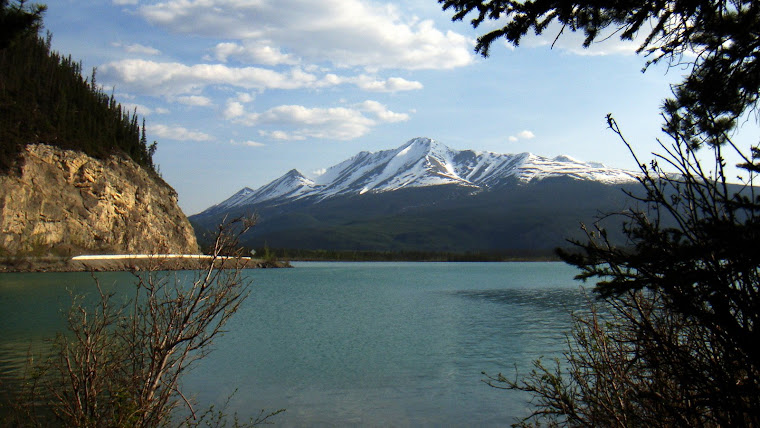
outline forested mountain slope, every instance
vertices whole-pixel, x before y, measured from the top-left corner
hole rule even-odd
[[[244,236],[243,242],[252,247],[260,248],[266,245],[273,248],[373,251],[471,252],[550,253],[554,248],[568,245],[566,239],[581,236],[580,222],[591,224],[603,213],[624,211],[626,197],[624,190],[637,188],[636,175],[632,172],[562,156],[548,158],[528,153],[506,154],[451,149],[430,138],[414,138],[397,148],[374,153],[362,152],[330,168],[321,176],[310,180],[294,169],[259,189],[244,188],[231,197],[190,218],[201,238],[223,218],[255,213],[259,216],[258,226]],[[620,239],[620,218],[606,222],[617,224],[609,229]]]
[[[198,253],[198,246],[192,228],[177,204],[177,193],[157,174],[152,159],[155,143],[148,147],[144,122],[141,127],[136,112],[129,112],[97,86],[95,70],[88,79],[83,77],[80,63],[50,50],[50,35],[43,39],[37,35],[41,24],[41,9],[25,9],[23,5],[0,2],[0,153],[0,257],[59,255],[66,256],[89,253]]]

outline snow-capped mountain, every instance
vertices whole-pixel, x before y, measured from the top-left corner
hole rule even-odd
[[[399,189],[446,185],[454,185],[470,189],[474,192],[489,190],[508,183],[521,182],[525,183],[552,177],[568,177],[578,180],[594,181],[606,184],[620,184],[635,181],[635,173],[621,169],[611,168],[599,163],[579,161],[568,156],[548,158],[529,153],[505,154],[467,150],[460,151],[451,149],[440,142],[427,138],[415,138],[395,149],[376,152],[362,152],[330,168],[313,181],[294,169],[272,182],[254,191],[246,187],[224,201],[208,209],[205,213],[221,211],[266,202],[287,202],[306,198],[317,201],[341,195],[361,195],[367,193],[391,192]]]

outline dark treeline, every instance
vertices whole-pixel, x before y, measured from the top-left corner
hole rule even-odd
[[[81,63],[52,51],[50,47],[51,35],[41,38],[36,31],[31,31],[19,37],[15,37],[6,47],[0,47],[0,172],[8,172],[16,163],[22,150],[27,144],[42,143],[80,151],[97,158],[102,158],[112,154],[126,155],[150,171],[154,171],[152,156],[155,146],[148,147],[145,135],[144,122],[141,130],[136,112],[131,112],[122,107],[113,96],[105,93],[98,87],[94,68],[89,78],[83,77]]]
[[[262,248],[256,249],[255,257],[274,260],[321,261],[402,261],[447,262],[493,262],[516,261],[546,261],[559,260],[551,250],[515,250],[464,252],[465,253],[420,251],[370,251],[307,249],[281,249]]]

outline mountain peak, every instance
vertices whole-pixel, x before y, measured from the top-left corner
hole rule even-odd
[[[582,163],[582,162],[568,155],[559,155],[553,158],[552,160],[559,162],[567,162]]]
[[[397,156],[404,156],[411,153],[421,154],[425,154],[433,152],[440,152],[451,151],[448,147],[434,139],[423,137],[417,137],[408,141],[397,149]]]
[[[243,187],[242,189],[235,193],[235,195],[246,195],[250,194],[254,192],[254,190],[246,186],[247,187]]]
[[[284,176],[281,177],[281,179],[286,178],[302,178],[306,179],[306,178],[301,172],[296,169],[291,169],[291,170],[287,172]]]
[[[598,163],[580,161],[566,155],[549,158],[530,153],[504,154],[466,150],[453,150],[436,140],[425,137],[416,137],[395,149],[379,151],[374,153],[363,151],[344,161],[329,168],[314,181],[307,178],[295,169],[255,191],[245,188],[220,205],[238,206],[270,201],[278,204],[282,201],[309,198],[320,200],[339,195],[356,195],[387,192],[407,188],[453,185],[471,189],[477,192],[521,182],[528,182],[553,177],[567,177],[577,180],[596,181],[608,184],[614,184],[635,181],[636,175],[631,172],[607,167]]]

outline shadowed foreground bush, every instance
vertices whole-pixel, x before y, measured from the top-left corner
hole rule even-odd
[[[207,356],[214,339],[223,333],[223,328],[249,294],[250,283],[242,277],[243,261],[238,258],[221,258],[219,254],[234,254],[238,235],[254,224],[250,220],[240,219],[219,228],[208,268],[195,272],[195,278],[190,282],[173,273],[156,271],[136,272],[134,294],[127,304],[117,304],[113,294],[104,293],[98,281],[94,280],[99,296],[97,306],[85,305],[81,297],[75,297],[67,318],[67,331],[54,339],[50,355],[31,365],[6,424],[17,426],[47,426],[51,424],[86,427],[219,426],[228,423],[225,409],[197,412],[190,398],[180,390],[180,380],[184,372],[197,361]],[[262,412],[242,425],[258,425],[283,410],[270,413]],[[236,427],[241,424],[236,415],[233,423]],[[227,230],[237,230],[235,235],[228,234]]]

